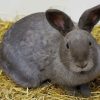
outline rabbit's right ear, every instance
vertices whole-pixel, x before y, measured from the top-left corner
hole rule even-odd
[[[80,18],[79,21],[78,25],[79,27],[80,28],[88,31],[91,32],[95,24],[97,24],[97,23],[100,19],[100,5],[99,5],[97,6],[96,6],[85,11]]]
[[[48,21],[51,25],[52,26],[58,30],[59,32],[60,30],[60,33],[64,36],[65,36],[67,32],[71,31],[73,29],[74,25],[72,21],[68,15],[67,15],[63,12],[59,10],[54,9],[50,9],[46,11],[46,17]]]

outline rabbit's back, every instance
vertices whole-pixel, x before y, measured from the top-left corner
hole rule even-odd
[[[20,50],[21,53],[24,57],[28,63],[30,63],[31,66],[34,61],[40,68],[42,68],[52,62],[57,48],[59,48],[59,43],[60,35],[57,30],[56,30],[49,25],[45,17],[45,14],[43,13],[36,13],[38,14],[34,14],[26,17],[20,20],[12,26],[12,28],[5,34],[4,41],[4,47],[5,45],[5,44],[9,44],[14,48],[17,50]]]

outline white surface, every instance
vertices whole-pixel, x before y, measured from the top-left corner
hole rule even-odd
[[[32,13],[44,11],[50,8],[56,8],[61,10],[67,13],[74,21],[78,21],[78,20],[80,16],[83,12],[85,10],[92,7],[97,5],[100,4],[100,0],[0,0],[0,18],[4,19],[5,20],[15,20],[18,16],[20,17],[28,15]]]

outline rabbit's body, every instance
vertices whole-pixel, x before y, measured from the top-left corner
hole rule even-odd
[[[39,71],[39,75],[40,79],[44,79],[40,81],[42,82],[45,79],[51,78],[56,83],[63,84],[61,85],[76,86],[82,84],[94,79],[99,75],[96,74],[100,72],[100,67],[98,67],[95,69],[85,74],[78,73],[78,74],[73,72],[66,69],[66,66],[63,65],[60,59],[59,48],[61,42],[63,38],[62,37],[60,33],[49,25],[45,17],[45,14],[43,13],[37,13],[39,14],[34,14],[16,23],[5,35],[4,43],[3,47],[4,51],[3,54],[6,55],[7,55],[11,45],[11,50],[13,50],[14,48],[15,55],[18,51],[22,58],[23,60],[29,64],[27,67],[33,70],[34,74],[35,73],[33,69],[34,68],[35,68]],[[27,30],[26,24],[29,25]],[[76,24],[76,31],[77,29],[78,28]],[[96,44],[97,50],[99,50],[97,46]],[[98,55],[99,53],[100,51],[98,51]],[[41,77],[41,75],[42,74],[43,77]],[[15,31],[16,29],[17,31],[17,32]],[[29,21],[26,20],[28,19]],[[30,76],[32,77],[31,74]],[[90,76],[92,75],[93,77]],[[35,22],[36,20],[36,24]],[[15,65],[14,67],[16,67]],[[50,76],[49,74],[50,72]],[[9,59],[8,60],[9,62]],[[37,72],[36,73],[37,75]],[[43,74],[44,73],[46,74]]]
[[[48,23],[45,17],[45,14],[43,13],[37,13],[39,14],[35,14],[28,16],[28,17],[21,20],[16,23],[10,30],[6,32],[3,43],[3,55],[5,55],[4,59],[7,59],[7,61],[12,63],[15,65],[9,65],[9,67],[7,66],[8,75],[11,74],[10,76],[15,80],[15,81],[19,81],[16,83],[18,83],[23,86],[24,86],[24,82],[22,85],[22,83],[20,84],[19,80],[16,80],[14,78],[17,77],[18,75],[18,78],[21,77],[22,74],[26,74],[26,70],[24,73],[24,69],[25,67],[22,67],[21,71],[21,73],[19,67],[23,66],[25,62],[26,64],[25,66],[28,68],[26,69],[29,76],[27,76],[29,79],[33,77],[33,82],[34,82],[34,74],[33,76],[31,75],[32,73],[36,74],[36,76],[39,76],[38,79],[39,77],[38,81],[41,82],[44,80],[49,79],[46,77],[50,74],[49,73],[48,71],[48,75],[44,74],[46,69],[46,68],[50,67],[50,71],[52,67],[52,62],[54,61],[56,53],[59,49],[58,47],[59,47],[61,35],[58,31],[51,27]],[[19,55],[20,58],[20,63],[22,63],[22,65],[18,65],[16,66],[14,63],[18,63],[18,60],[19,58],[15,58]],[[16,71],[19,71],[13,78],[12,74],[13,73]],[[34,83],[30,83],[30,84],[25,85],[25,87],[29,85],[29,87],[33,85]],[[11,70],[12,66],[14,69],[15,70]],[[28,82],[30,82],[30,80],[25,81]],[[15,54],[10,54],[12,52]],[[28,25],[28,28],[25,26]],[[36,70],[38,71],[34,71],[34,69]],[[24,81],[22,80],[20,80],[20,81]],[[14,60],[13,62],[11,61]],[[13,59],[12,57],[13,55]],[[29,72],[28,70],[29,68]],[[15,31],[16,30],[18,31]],[[4,69],[5,71],[5,68]],[[37,74],[38,72],[38,75]]]
[[[52,81],[54,83],[64,86],[75,87],[89,82],[93,80],[99,76],[100,74],[100,48],[90,33],[89,33],[93,27],[97,22],[100,18],[100,5],[98,6],[93,8],[86,11],[82,16],[80,19],[78,24],[73,24],[69,16],[68,16],[64,13],[58,10],[49,10],[45,13],[39,13],[33,14],[22,19],[15,23],[6,33],[3,40],[0,57],[0,63],[2,66],[2,68],[6,73],[8,75],[18,84],[19,84],[24,87],[35,87],[39,86],[42,82],[48,79]],[[93,16],[93,15],[97,14],[97,16]],[[87,20],[87,17],[91,18]],[[81,89],[83,90],[84,85]],[[50,26],[51,23],[53,27]],[[83,21],[86,20],[86,23]],[[85,27],[83,26],[88,25]],[[93,22],[91,23],[92,20]],[[92,15],[91,14],[92,11]],[[85,15],[85,19],[84,18]]]

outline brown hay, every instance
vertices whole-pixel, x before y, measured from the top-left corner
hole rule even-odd
[[[96,81],[95,82],[91,82],[90,85],[92,92],[91,91],[92,95],[92,96],[88,98],[84,98],[80,96],[78,97],[72,96],[68,94],[70,93],[66,90],[62,89],[61,88],[56,86],[49,83],[39,87],[40,88],[34,89],[28,89],[28,88],[26,89],[21,87],[17,85],[5,75],[2,71],[1,69],[0,72],[0,100],[100,100],[100,78],[96,79]],[[0,20],[0,42],[1,42],[5,31],[13,24],[10,22],[5,22]],[[96,26],[92,32],[93,36],[95,37],[99,44],[100,42],[100,26]]]

